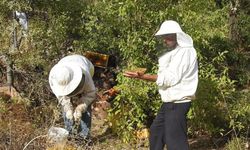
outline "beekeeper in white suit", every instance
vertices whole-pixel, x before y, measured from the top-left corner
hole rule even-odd
[[[28,20],[26,14],[23,12],[21,12],[15,11],[16,20],[17,18],[19,23],[26,32],[28,29]]]
[[[96,89],[92,77],[94,73],[94,67],[92,63],[88,59],[83,56],[79,55],[70,55],[63,58],[55,65],[54,65],[49,74],[49,83],[52,90],[62,107],[64,121],[66,129],[71,133],[75,124],[79,124],[78,132],[80,136],[85,139],[89,137],[91,124],[91,103],[95,100],[96,96]]]
[[[155,36],[160,38],[166,46],[162,55],[158,59],[159,67],[157,75],[147,74],[143,74],[136,72],[125,72],[124,76],[132,78],[136,78],[155,82],[158,86],[161,97],[163,103],[159,111],[150,128],[150,150],[162,150],[166,144],[168,150],[188,150],[187,131],[187,126],[186,115],[190,108],[191,104],[191,100],[195,97],[195,93],[197,88],[198,80],[198,68],[197,57],[196,52],[193,46],[193,41],[191,37],[187,34],[183,32],[179,24],[175,21],[172,20],[168,20],[163,22]]]

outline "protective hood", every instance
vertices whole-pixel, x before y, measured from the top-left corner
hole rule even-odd
[[[177,38],[177,42],[180,47],[193,47],[193,41],[191,37],[187,34],[183,32],[179,24],[175,21],[171,20],[166,20],[168,21],[164,21],[160,27],[160,28],[155,35],[155,36],[160,37],[158,36],[163,36],[163,35],[176,33]]]

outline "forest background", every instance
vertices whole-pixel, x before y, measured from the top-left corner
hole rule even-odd
[[[157,40],[154,35],[163,21],[169,19],[178,21],[185,32],[192,37],[198,54],[199,68],[199,84],[196,97],[188,114],[189,137],[198,137],[202,135],[226,139],[228,149],[243,149],[249,145],[250,103],[250,95],[249,91],[250,85],[250,2],[246,0],[125,0],[21,0],[0,0],[0,26],[1,84],[15,87],[20,94],[22,98],[18,100],[14,98],[7,99],[3,93],[0,99],[1,129],[0,136],[2,145],[8,148],[23,147],[31,138],[39,133],[35,132],[16,143],[6,144],[6,139],[10,134],[8,129],[13,120],[3,119],[5,114],[11,111],[10,104],[22,104],[27,112],[34,112],[39,108],[38,118],[33,116],[32,128],[38,128],[47,129],[55,118],[50,112],[57,109],[57,102],[49,87],[48,80],[48,73],[52,66],[61,58],[70,53],[82,54],[87,51],[91,51],[113,56],[115,64],[105,70],[115,73],[116,81],[114,87],[120,92],[112,99],[107,119],[111,132],[124,143],[136,143],[137,139],[134,133],[149,127],[161,103],[157,88],[155,84],[137,80],[132,80],[121,76],[124,70],[140,67],[147,68],[147,73],[157,73],[157,55],[159,51]],[[24,29],[13,15],[14,11],[25,12],[28,18],[28,30]]]

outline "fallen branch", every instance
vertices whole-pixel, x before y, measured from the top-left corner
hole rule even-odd
[[[39,136],[38,136],[34,138],[26,144],[24,148],[22,149],[25,150],[28,146],[28,145],[36,139],[42,137],[47,137],[47,135],[41,135]]]

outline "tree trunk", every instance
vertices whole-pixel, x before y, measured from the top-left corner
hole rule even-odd
[[[230,6],[229,19],[229,38],[233,43],[237,45],[238,48],[241,47],[241,40],[239,30],[238,23],[238,19],[237,17],[239,5],[239,0],[231,0]]]
[[[12,73],[13,62],[9,59],[11,58],[6,58],[8,59],[6,63],[7,67],[7,85],[11,87],[13,84],[13,71]]]
[[[10,57],[11,56],[5,55],[1,55],[1,57],[0,57],[2,62],[6,68],[6,78],[7,82],[5,87],[9,88],[8,89],[8,92],[11,96],[13,84],[13,63]]]

